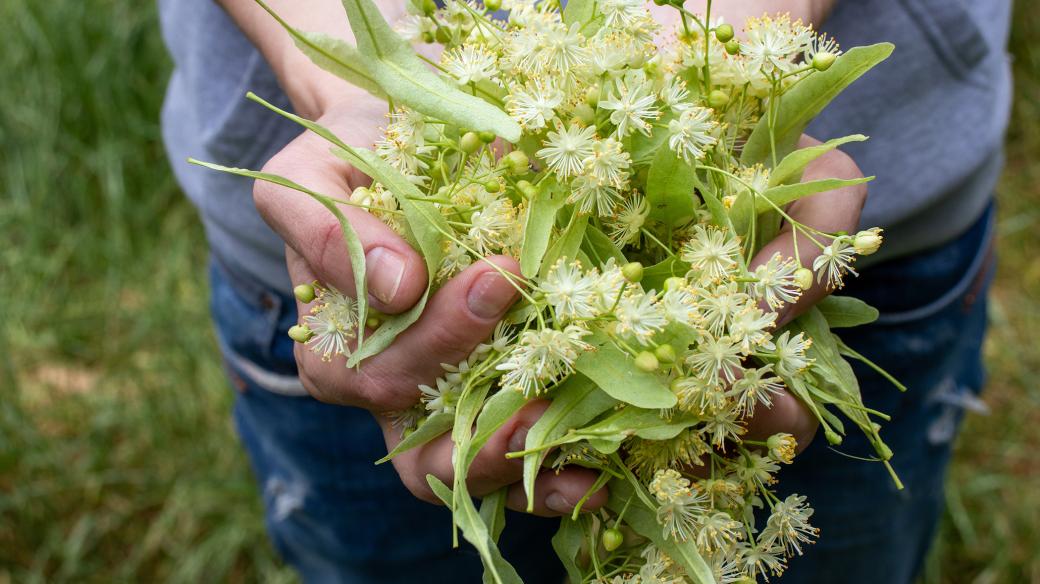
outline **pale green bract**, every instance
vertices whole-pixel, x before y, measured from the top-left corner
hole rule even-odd
[[[893,51],[888,43],[839,52],[836,44],[782,15],[748,20],[747,36],[725,45],[716,38],[712,15],[677,14],[671,36],[636,2],[571,0],[562,14],[556,3],[514,0],[504,21],[478,6],[453,0],[434,10],[410,1],[414,13],[390,27],[372,0],[343,0],[357,47],[338,38],[296,30],[272,13],[313,63],[388,102],[387,126],[376,143],[357,145],[318,124],[250,97],[329,141],[330,151],[373,180],[344,199],[334,199],[281,176],[202,163],[209,168],[269,182],[314,197],[338,217],[351,261],[356,290],[339,292],[319,282],[295,337],[334,362],[361,369],[421,317],[429,298],[449,279],[492,254],[517,257],[521,274],[502,273],[522,296],[485,342],[423,387],[419,404],[390,416],[403,438],[381,463],[440,438],[454,443],[452,484],[427,476],[430,489],[454,514],[453,530],[473,545],[485,566],[484,583],[517,584],[521,578],[496,547],[506,522],[504,487],[475,503],[466,480],[479,451],[534,398],[551,402],[512,458],[523,458],[523,489],[533,510],[538,476],[578,466],[595,471],[595,482],[551,541],[572,584],[710,583],[779,575],[795,558],[788,542],[755,524],[756,506],[775,514],[774,474],[796,456],[796,438],[781,432],[760,443],[744,438],[748,417],[784,390],[803,401],[833,445],[840,445],[848,425],[863,432],[888,470],[893,453],[881,439],[878,422],[889,417],[864,405],[849,358],[878,369],[830,330],[871,323],[879,313],[856,298],[833,295],[777,330],[774,312],[796,301],[808,285],[836,288],[854,272],[855,257],[876,252],[882,232],[826,233],[799,222],[794,201],[858,187],[871,179],[803,174],[843,145],[867,139],[857,134],[796,150],[805,127],[840,92]],[[371,213],[406,240],[424,258],[429,284],[418,304],[401,314],[387,317],[368,309],[363,245],[348,221],[353,213]],[[816,538],[808,508],[799,508],[791,532],[801,546]],[[779,233],[803,238],[786,255],[756,256]],[[439,64],[417,55],[411,43],[441,43]],[[598,488],[610,491],[606,507],[584,513]],[[835,59],[813,57],[829,50]]]

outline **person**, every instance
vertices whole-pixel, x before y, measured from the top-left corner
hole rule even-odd
[[[511,285],[481,261],[438,290],[421,319],[384,352],[355,372],[295,349],[285,332],[298,318],[291,283],[316,279],[350,291],[352,276],[338,226],[325,209],[285,189],[188,166],[187,156],[280,173],[322,193],[345,195],[364,178],[335,158],[318,137],[242,98],[246,90],[325,125],[352,144],[370,146],[384,120],[385,105],[317,68],[295,49],[287,33],[251,0],[159,0],[163,34],[175,63],[162,115],[164,139],[176,177],[201,214],[211,249],[212,309],[222,356],[237,391],[233,416],[263,493],[268,531],[277,550],[309,582],[479,582],[480,562],[473,551],[451,549],[450,512],[433,504],[424,476],[450,477],[450,443],[445,437],[397,458],[392,465],[373,465],[399,438],[382,414],[415,403],[418,384],[432,382],[444,362],[456,363],[488,335],[515,298]],[[897,48],[893,56],[836,99],[807,130],[819,140],[865,132],[872,139],[819,159],[808,176],[876,175],[869,199],[860,187],[804,200],[799,217],[825,230],[883,226],[888,241],[844,291],[880,308],[878,322],[841,333],[849,345],[902,380],[910,390],[901,395],[871,368],[856,366],[867,405],[893,415],[883,430],[906,490],[896,491],[883,467],[857,458],[869,455],[869,446],[853,432],[837,450],[815,440],[780,477],[780,489],[808,495],[821,540],[793,563],[780,582],[911,582],[918,575],[941,512],[943,478],[961,413],[982,387],[981,344],[986,324],[986,294],[992,268],[993,190],[1002,165],[1001,150],[1010,101],[1010,75],[1005,52],[1011,1],[917,0],[735,0],[714,6],[730,23],[764,11],[791,11],[850,46],[891,40]],[[582,468],[538,476],[534,515],[510,513],[501,548],[527,582],[560,582],[563,573],[549,544],[558,515],[569,512],[595,478]],[[364,244],[372,306],[388,314],[404,311],[418,299],[426,282],[422,261],[412,248],[371,216],[345,209]],[[471,474],[471,492],[482,494],[509,485],[509,507],[524,507],[519,466],[502,455],[519,447],[546,404],[533,401],[503,427],[480,453]],[[269,0],[271,6],[297,28],[351,38],[340,2]],[[789,395],[750,425],[758,432],[790,431],[808,442],[816,426]],[[404,12],[405,0],[379,2],[390,21]],[[515,260],[501,256],[490,261],[515,270]],[[593,509],[605,500],[602,490],[586,506]],[[826,292],[816,288],[805,303]]]

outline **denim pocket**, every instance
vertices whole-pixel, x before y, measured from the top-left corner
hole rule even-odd
[[[246,290],[232,284],[231,275],[215,260],[211,260],[210,271],[211,295],[211,310],[222,349],[262,366],[273,362],[273,349],[278,332],[283,301],[279,296],[259,289]]]

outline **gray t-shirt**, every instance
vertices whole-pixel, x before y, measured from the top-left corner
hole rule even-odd
[[[1001,169],[1003,136],[1010,113],[1011,77],[1006,47],[1012,0],[840,0],[823,29],[848,47],[890,40],[897,48],[891,57],[836,99],[810,127],[808,133],[823,141],[855,132],[870,135],[870,141],[843,147],[868,175],[876,175],[863,216],[862,225],[886,227],[888,240],[874,261],[942,245],[969,227],[988,204]],[[291,108],[271,69],[230,18],[213,0],[159,0],[163,33],[175,64],[162,114],[164,140],[176,175],[187,195],[200,210],[214,257],[235,275],[287,292],[290,288],[281,239],[266,226],[252,204],[251,181],[187,165],[188,156],[239,167],[258,168],[300,132],[300,127],[243,98],[248,89],[286,109]]]

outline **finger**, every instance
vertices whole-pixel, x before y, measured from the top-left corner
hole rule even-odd
[[[538,400],[526,405],[491,436],[475,457],[467,473],[467,488],[472,496],[482,496],[519,481],[523,475],[523,459],[506,459],[505,453],[522,449],[527,433],[548,406],[548,402]],[[429,443],[398,456],[395,460],[395,466],[404,479],[406,475],[411,475],[413,479],[405,482],[419,482],[414,479],[432,475],[450,486],[454,481],[454,467],[452,453],[454,446],[450,433],[446,433]],[[383,427],[388,449],[392,449],[400,439],[400,431],[384,423]]]
[[[787,210],[789,216],[800,223],[827,233],[854,232],[858,227],[859,219],[867,193],[866,185],[854,185],[808,196],[791,204]],[[767,262],[777,253],[783,258],[800,258],[802,267],[811,268],[813,262],[821,253],[821,247],[806,235],[799,231],[796,236],[792,225],[786,221],[778,235],[758,252],[748,268],[752,270]],[[852,179],[862,177],[862,173],[851,158],[839,151],[835,150],[823,155],[808,166],[803,174],[803,181],[808,181],[829,178]],[[801,295],[796,302],[782,307],[778,310],[777,328],[799,315],[831,292],[825,283],[814,280],[813,285]],[[815,140],[804,135],[799,146],[804,147],[820,144]],[[825,246],[830,242],[816,236],[816,241]]]
[[[489,338],[497,324],[519,295],[517,284],[502,273],[520,274],[517,261],[505,256],[492,256],[471,266],[444,285],[431,299],[417,322],[399,335],[391,346],[362,364],[360,371],[373,385],[384,388],[383,400],[394,409],[414,402],[418,395],[417,385],[430,383],[444,373],[441,364],[455,364],[465,359],[479,343]]]
[[[282,186],[258,180],[254,186],[254,202],[265,221],[291,247],[306,260],[318,280],[356,297],[353,269],[339,222],[333,214],[315,199]],[[366,283],[370,299],[374,307],[383,312],[398,313],[413,305],[425,290],[427,278],[425,266],[420,256],[399,236],[375,216],[355,207],[338,205],[360,239],[366,257]],[[325,141],[312,133],[305,133],[289,144],[264,167],[265,172],[281,175],[317,192],[334,198],[347,199],[352,188],[361,184],[358,172],[331,154]]]
[[[532,514],[545,517],[552,517],[570,514],[578,503],[593,486],[599,475],[595,470],[578,467],[568,467],[558,472],[544,471],[536,478],[533,497],[534,503]],[[528,507],[528,499],[521,484],[514,484],[509,488],[506,504],[508,508],[518,511],[526,512]],[[606,504],[608,496],[607,488],[603,487],[591,495],[582,506],[582,511],[594,511]]]
[[[785,390],[773,396],[772,403],[769,407],[759,405],[747,422],[747,433],[742,439],[760,441],[767,440],[770,436],[782,432],[790,434],[794,437],[797,443],[796,452],[800,452],[808,446],[815,435],[819,425],[819,421],[799,399],[789,392]]]

